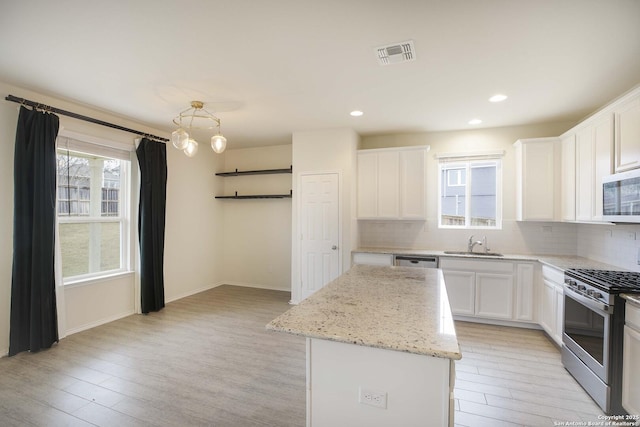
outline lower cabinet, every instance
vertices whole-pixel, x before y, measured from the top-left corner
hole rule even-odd
[[[540,307],[539,319],[539,323],[546,332],[558,345],[562,345],[562,334],[563,324],[564,302],[563,290],[564,274],[562,271],[545,265],[542,268],[543,284],[542,291],[542,299]]]
[[[640,359],[640,308],[627,303],[624,332],[623,365],[623,380],[622,403],[625,410],[632,414],[640,414],[640,367],[638,363]]]
[[[530,322],[534,322],[534,264],[509,261],[466,259],[440,257],[440,267],[443,271],[448,297],[453,315],[485,319]]]
[[[393,266],[393,254],[378,253],[354,252],[352,258],[353,264],[377,265],[378,266]]]

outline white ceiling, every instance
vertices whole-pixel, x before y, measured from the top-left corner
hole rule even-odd
[[[231,148],[289,143],[293,131],[348,127],[364,134],[469,129],[468,120],[482,118],[480,128],[579,120],[640,82],[640,0],[270,0],[116,0],[108,1],[60,0],[0,1],[0,80],[46,94],[83,103],[171,132],[173,117],[195,99],[205,101],[208,109],[216,111]],[[385,66],[377,65],[374,47],[407,40],[415,41],[417,61]],[[492,104],[486,100],[497,92],[510,96],[504,103]],[[348,114],[353,109],[363,110],[365,115],[355,119]]]

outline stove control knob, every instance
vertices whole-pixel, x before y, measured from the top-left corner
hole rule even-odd
[[[575,281],[570,279],[566,279],[564,283],[570,287],[575,288],[577,285]]]
[[[578,284],[577,289],[581,291],[585,291],[587,289],[586,286],[582,285],[579,285]]]

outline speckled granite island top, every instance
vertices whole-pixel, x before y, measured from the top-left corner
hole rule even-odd
[[[411,353],[451,359],[460,359],[461,355],[441,271],[437,269],[425,269],[406,267],[387,267],[356,265],[350,270],[268,324],[267,329],[308,337]]]

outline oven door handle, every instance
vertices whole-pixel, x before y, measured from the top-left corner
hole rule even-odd
[[[583,295],[566,285],[565,286],[565,295],[575,300],[581,304],[593,310],[604,314],[609,315],[613,314],[614,305],[610,305],[597,301],[596,301]]]

